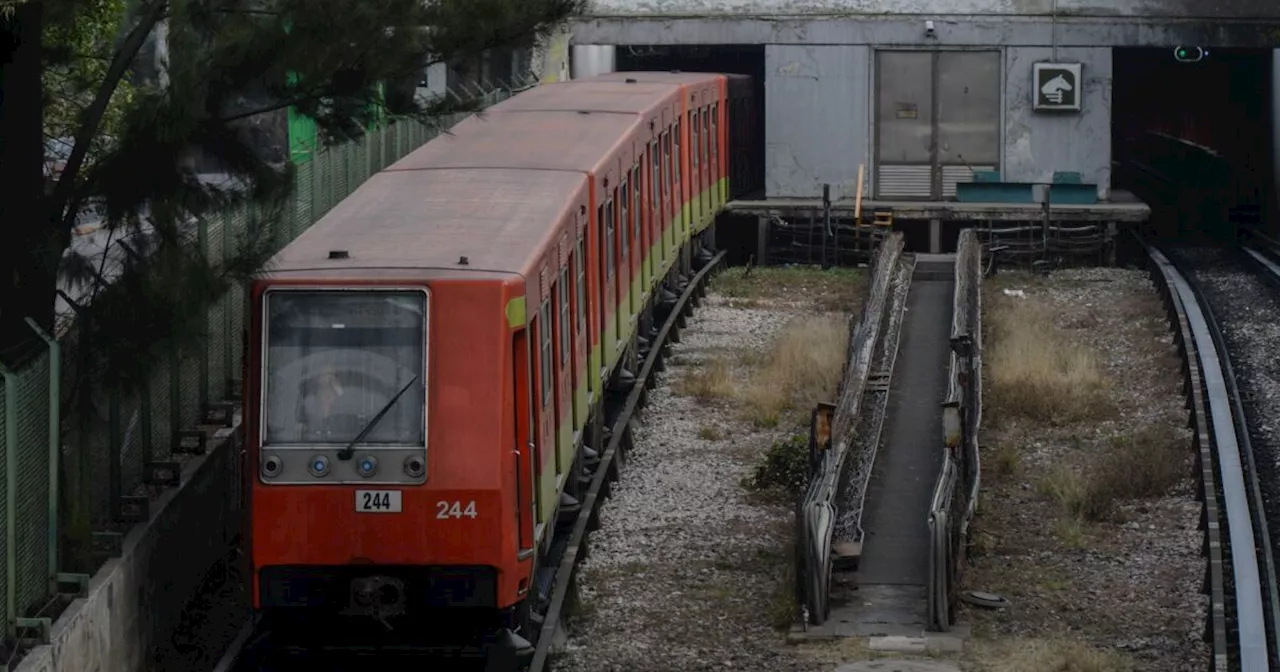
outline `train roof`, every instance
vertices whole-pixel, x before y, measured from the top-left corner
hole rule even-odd
[[[621,81],[605,81],[584,80],[539,85],[488,109],[492,113],[500,113],[522,111],[570,111],[585,110],[601,112],[628,113],[643,114],[657,107],[666,99],[679,94],[679,84],[666,82],[644,83],[628,83]]]
[[[570,111],[530,111],[517,113],[497,113],[472,116],[456,125],[449,134],[439,136],[387,168],[388,172],[437,168],[519,168],[594,172],[640,122],[639,115]]]
[[[664,83],[682,85],[698,84],[716,80],[726,75],[715,73],[646,71],[642,72],[616,71],[611,73],[600,74],[581,81],[586,82],[611,82],[624,81],[631,79],[639,83]]]
[[[387,268],[528,273],[543,245],[577,201],[586,199],[587,181],[584,174],[569,172],[476,168],[385,171],[374,175],[272,259],[269,273]],[[331,250],[346,250],[349,258],[329,260]],[[458,264],[461,256],[469,258],[466,266]]]

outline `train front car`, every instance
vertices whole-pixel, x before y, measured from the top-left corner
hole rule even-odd
[[[507,269],[529,246],[520,238],[546,236],[525,225],[517,200],[492,207],[491,185],[506,187],[519,176],[470,171],[408,171],[377,174],[279,254],[253,289],[246,416],[250,556],[253,572],[253,604],[275,644],[338,648],[470,648],[498,642],[502,651],[528,648],[514,634],[531,570],[528,519],[531,483],[517,483],[517,454],[526,441],[517,436],[514,375],[527,364],[513,352],[514,333],[522,328],[525,277]],[[575,186],[582,176],[546,176]],[[563,185],[536,183],[555,197]],[[504,223],[480,238],[490,220]],[[459,248],[475,249],[469,260]]]
[[[267,281],[254,293],[258,349],[255,391],[258,409],[250,504],[255,606],[271,618],[272,634],[285,640],[322,633],[326,644],[421,644],[431,632],[445,641],[460,641],[453,625],[464,626],[468,633],[497,625],[499,594],[502,590],[501,558],[514,558],[514,498],[505,497],[500,452],[481,447],[511,444],[511,403],[494,403],[511,395],[503,356],[505,323],[477,324],[483,316],[502,315],[502,287],[496,282],[398,282],[382,285]],[[446,315],[447,329],[432,325]]]

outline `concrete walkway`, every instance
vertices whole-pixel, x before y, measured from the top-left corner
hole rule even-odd
[[[927,525],[928,508],[942,463],[942,431],[941,404],[945,398],[954,282],[929,278],[951,274],[952,263],[920,261],[917,266],[908,298],[897,364],[892,378],[884,436],[869,486],[863,526],[867,534],[858,572],[858,583],[864,589],[871,586],[891,586],[923,590],[927,584],[929,536]],[[920,600],[921,624],[926,604]]]
[[[830,618],[821,626],[812,626],[792,635],[799,639],[870,637],[874,640],[902,640],[902,647],[884,645],[885,650],[958,651],[967,632],[926,633],[929,554],[928,509],[942,462],[943,440],[941,405],[945,396],[950,347],[949,343],[954,287],[953,255],[917,255],[890,389],[881,441],[866,495],[862,526],[866,534],[857,572],[832,579],[841,584],[837,590],[848,599],[833,602]]]

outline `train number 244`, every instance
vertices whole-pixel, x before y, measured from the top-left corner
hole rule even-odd
[[[459,501],[456,500],[451,502],[447,501],[436,501],[436,519],[459,519],[464,517],[473,519],[477,517],[476,505],[474,500],[468,502],[464,505]]]

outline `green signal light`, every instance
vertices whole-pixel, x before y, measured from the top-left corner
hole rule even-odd
[[[1203,47],[1195,46],[1190,47],[1182,46],[1176,46],[1174,50],[1175,60],[1182,62],[1196,62],[1200,61],[1206,57],[1208,53]]]

